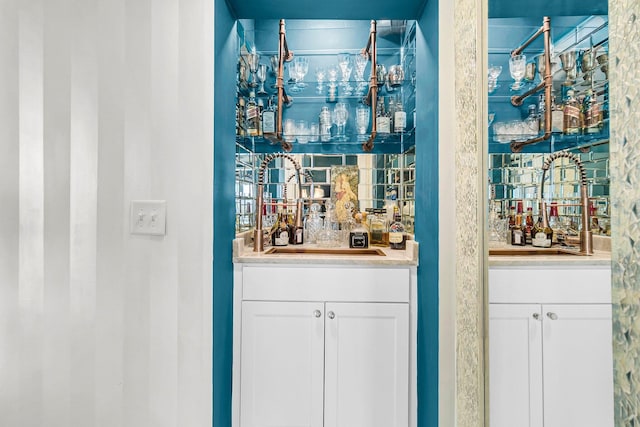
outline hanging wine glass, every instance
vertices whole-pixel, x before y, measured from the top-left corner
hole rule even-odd
[[[514,82],[511,86],[511,90],[518,90],[522,88],[522,81],[524,77],[525,73],[526,63],[526,57],[523,53],[518,55],[512,55],[509,60],[509,67],[511,76],[514,80]]]
[[[261,63],[258,67],[256,74],[257,79],[259,83],[259,89],[257,93],[259,95],[264,95],[268,93],[265,90],[264,85],[267,75],[267,65]]]
[[[251,87],[257,87],[258,85],[256,75],[259,64],[260,59],[260,55],[256,53],[249,53],[247,57],[249,68],[251,75],[251,79],[249,85]]]
[[[576,53],[574,49],[570,51],[565,51],[559,55],[562,65],[562,67],[566,74],[566,79],[563,83],[564,86],[570,86],[574,83],[576,76]]]

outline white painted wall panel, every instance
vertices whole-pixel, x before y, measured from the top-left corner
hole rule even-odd
[[[211,426],[211,353],[213,86],[213,2],[202,0],[2,0],[0,8],[0,322],[0,426]],[[167,235],[161,238],[129,235],[129,204],[132,199],[162,199],[167,201]]]

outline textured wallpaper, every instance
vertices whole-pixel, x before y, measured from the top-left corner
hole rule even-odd
[[[640,3],[636,0],[609,1],[610,26],[610,65],[611,144],[611,172],[613,212],[612,234],[613,313],[615,416],[615,425],[619,427],[640,426],[640,271],[639,263],[640,221],[640,149],[638,138],[640,134],[640,75],[638,71],[640,64]]]

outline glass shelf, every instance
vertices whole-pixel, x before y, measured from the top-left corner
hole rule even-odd
[[[349,136],[347,140],[334,139],[330,141],[310,141],[306,143],[293,142],[293,148],[291,153],[312,153],[335,154],[342,153],[357,154],[362,153],[362,145],[366,140],[359,141]],[[371,154],[403,154],[415,145],[415,135],[412,129],[411,131],[403,133],[392,133],[385,135],[378,135],[374,141],[374,147]],[[269,153],[283,151],[278,143],[274,143],[262,137],[237,137],[235,142],[254,153]]]

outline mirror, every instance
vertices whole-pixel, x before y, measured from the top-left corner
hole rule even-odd
[[[520,10],[526,10],[527,17],[517,11],[518,2],[489,1],[488,17],[487,92],[489,117],[487,123],[487,158],[488,195],[485,207],[488,214],[488,246],[498,243],[507,246],[508,233],[502,236],[495,232],[495,219],[508,216],[512,206],[515,210],[521,203],[524,215],[530,206],[537,218],[543,162],[549,153],[568,150],[577,156],[584,165],[587,176],[592,230],[597,234],[611,236],[610,169],[608,115],[608,26],[607,3],[593,1],[562,6],[562,11],[554,11],[555,5],[525,7],[520,3]],[[518,153],[511,153],[509,141],[530,139],[530,118],[540,120],[536,113],[543,104],[535,94],[519,108],[513,106],[510,99],[514,92],[526,91],[540,82],[537,66],[542,47],[535,42],[525,48],[527,59],[521,67],[509,61],[510,53],[536,31],[542,22],[542,16],[551,16],[552,42],[553,92],[558,104],[571,105],[571,98],[575,96],[578,105],[589,107],[588,96],[595,96],[599,105],[604,107],[603,119],[597,130],[589,131],[588,120],[575,134],[562,122],[553,122],[554,134],[550,140],[528,146]],[[560,205],[563,230],[576,230],[580,227],[579,178],[575,167],[571,162],[555,161],[547,175],[544,195]],[[489,416],[491,399],[500,400],[499,392],[494,392],[487,373],[485,417],[487,427],[503,424],[491,423]],[[485,349],[486,369],[490,369],[489,351],[492,341],[490,329]],[[489,313],[489,301],[485,290],[484,312]],[[573,51],[572,55],[560,54]]]

